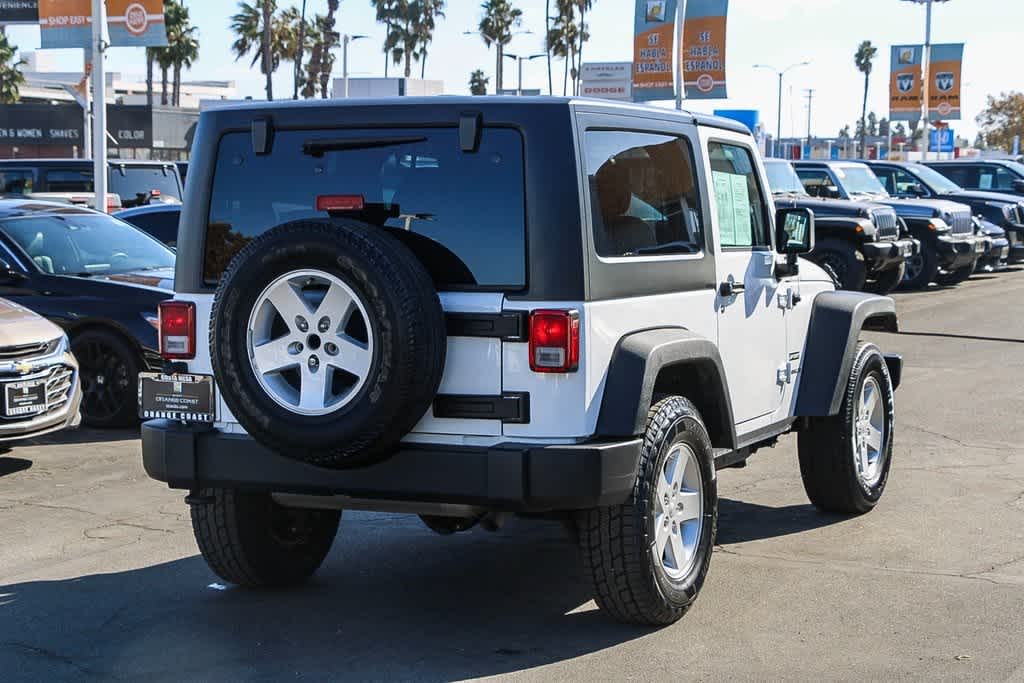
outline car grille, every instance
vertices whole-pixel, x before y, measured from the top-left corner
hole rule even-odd
[[[952,234],[973,234],[973,225],[972,216],[969,209],[964,211],[957,211],[951,212],[950,218],[952,230]]]
[[[19,360],[39,356],[46,355],[48,343],[41,343],[39,344],[31,344],[14,346],[0,347],[0,360]]]
[[[1013,223],[1019,225],[1024,224],[1024,204],[1017,204],[1013,206],[1014,210],[1014,216],[1012,220]]]
[[[71,398],[75,379],[75,370],[67,365],[55,365],[43,372],[33,375],[9,377],[4,377],[5,381],[21,381],[35,377],[45,377],[46,383],[47,408],[44,412],[29,416],[4,417],[0,410],[0,420],[11,421],[23,421],[32,420],[59,412],[68,402]],[[4,381],[0,379],[0,390],[2,390]]]
[[[872,219],[877,230],[879,239],[896,239],[899,235],[899,229],[897,216],[894,209],[875,209],[872,214]]]

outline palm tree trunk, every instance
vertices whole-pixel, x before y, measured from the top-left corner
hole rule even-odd
[[[147,48],[146,51],[147,73],[146,77],[147,99],[147,106],[151,108],[153,106],[154,94],[154,56],[152,52],[152,48]]]
[[[168,67],[161,66],[162,77],[161,84],[161,104],[165,106],[169,105],[169,98],[168,87],[169,83],[168,72]]]
[[[865,148],[867,131],[866,126],[866,114],[869,86],[869,74],[865,73],[864,94],[863,98],[861,122],[861,138],[860,153],[863,158],[867,158]]]
[[[173,106],[180,106],[181,75],[181,62],[176,62],[174,66],[173,75],[173,93],[172,102]]]
[[[425,68],[427,56],[427,52],[425,50],[421,57],[421,80],[425,80]]]
[[[307,0],[303,0],[302,4],[298,38],[297,53],[293,77],[293,100],[299,100],[299,85],[303,68],[304,47],[305,33]]]
[[[496,65],[496,94],[500,95],[503,88],[502,68],[504,55],[503,48],[499,41],[496,45],[497,60]]]
[[[545,43],[547,70],[549,85],[549,96],[553,94],[552,58],[549,40],[550,30],[550,0],[546,0],[545,11]]]
[[[585,18],[586,10],[585,5],[581,5],[580,12],[580,28],[579,47],[577,55],[577,69],[575,83],[575,93],[578,97],[579,94],[582,76],[583,53],[585,40]]]
[[[266,78],[266,95],[268,101],[273,101],[273,95],[272,70],[273,66],[272,41],[272,0],[262,0],[261,6],[263,19],[262,44],[263,68]]]
[[[569,70],[569,54],[566,54],[564,58],[563,90],[563,97],[567,96],[568,92]]]

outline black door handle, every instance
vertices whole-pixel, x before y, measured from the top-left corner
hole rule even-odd
[[[742,282],[728,281],[720,283],[719,292],[720,296],[724,298],[732,297],[736,294],[745,290],[745,286]]]

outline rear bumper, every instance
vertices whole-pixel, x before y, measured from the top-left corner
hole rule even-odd
[[[948,270],[955,270],[971,265],[977,261],[984,251],[984,243],[973,235],[941,235],[936,240],[936,249],[939,267]]]
[[[343,495],[358,498],[471,504],[515,511],[546,511],[579,509],[623,503],[633,490],[641,440],[636,440],[553,446],[503,444],[489,448],[404,445],[395,455],[382,463],[357,469],[335,470],[313,466],[275,454],[248,436],[227,434],[201,427],[192,427],[164,420],[154,420],[142,424],[142,461],[148,476],[179,490],[217,487],[318,495]]]
[[[870,270],[874,272],[883,271],[896,267],[907,258],[920,252],[920,242],[913,238],[904,238],[893,241],[885,241],[864,243],[862,250]]]

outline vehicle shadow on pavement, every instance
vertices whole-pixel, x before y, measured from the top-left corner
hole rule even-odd
[[[36,581],[0,587],[0,670],[35,679],[84,676],[228,679],[255,678],[275,680],[300,676],[313,678],[449,680],[514,672],[585,655],[640,637],[651,630],[620,625],[595,611],[575,550],[558,524],[514,519],[500,535],[479,530],[447,537],[435,536],[415,519],[365,513],[346,515],[332,554],[319,574],[307,585],[293,590],[257,591],[222,586],[198,556],[117,573],[88,575],[61,581]]]
[[[778,537],[796,534],[846,521],[851,518],[846,516],[821,512],[810,503],[780,507],[770,507],[722,497],[719,501],[719,518],[716,544],[721,545],[733,544]]]
[[[6,456],[0,451],[0,477],[17,473],[31,468],[34,461],[20,458]]]
[[[26,445],[77,445],[95,443],[102,443],[135,440],[140,438],[140,427],[117,429],[94,429],[82,427],[82,428],[65,430],[22,442]]]

